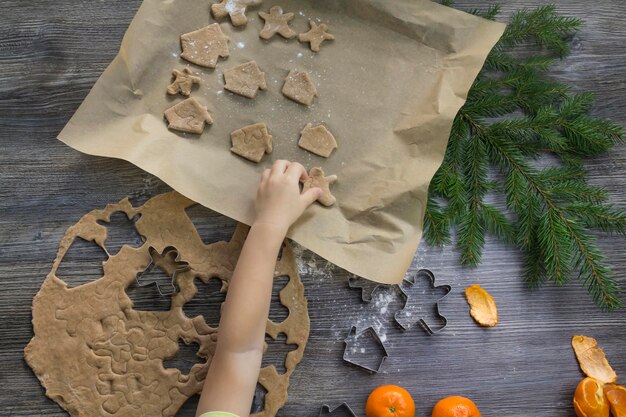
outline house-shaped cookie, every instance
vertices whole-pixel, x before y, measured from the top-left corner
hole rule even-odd
[[[229,43],[230,39],[223,33],[218,23],[214,23],[201,29],[188,33],[182,34],[180,38],[182,51],[180,57],[190,62],[203,67],[215,68],[217,64],[218,58],[227,58],[229,55]]]
[[[176,104],[165,111],[164,114],[168,122],[168,128],[174,130],[191,133],[200,134],[204,131],[205,123],[212,124],[213,120],[206,107],[202,106],[195,98],[189,98]]]
[[[264,154],[272,152],[272,137],[269,133],[267,127],[264,123],[257,123],[236,130],[231,133],[232,146],[230,150],[234,153],[254,162],[260,162]]]
[[[249,98],[255,98],[259,89],[263,90],[267,90],[267,85],[264,72],[262,72],[255,61],[251,61],[223,71],[225,83],[224,88],[239,95]]]
[[[328,158],[334,149],[338,147],[336,140],[330,131],[323,125],[318,125],[314,127],[309,122],[301,132],[301,136],[298,143],[300,147],[317,155]]]
[[[307,72],[303,71],[291,70],[285,79],[285,82],[282,89],[283,95],[292,100],[305,105],[310,106],[313,102],[315,96],[317,96],[317,90],[311,78]]]

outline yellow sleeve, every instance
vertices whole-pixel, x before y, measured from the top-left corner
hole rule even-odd
[[[232,413],[226,412],[216,411],[212,411],[210,412],[206,412],[199,416],[200,417],[238,417],[238,416]]]

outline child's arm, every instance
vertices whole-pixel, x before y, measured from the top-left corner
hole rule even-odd
[[[286,161],[276,161],[272,168],[263,173],[256,197],[256,217],[245,242],[229,285],[227,296],[222,309],[216,352],[212,359],[201,395],[196,415],[211,411],[231,412],[241,417],[249,416],[261,364],[264,344],[266,324],[269,312],[276,259],[281,245],[288,229],[309,205],[321,195],[321,189],[315,188],[300,194],[299,179],[308,177],[303,165]]]

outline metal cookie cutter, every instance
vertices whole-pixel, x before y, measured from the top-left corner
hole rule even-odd
[[[362,301],[367,303],[372,301],[372,297],[374,293],[378,288],[385,287],[389,287],[389,285],[377,283],[360,277],[351,277],[348,281],[348,287],[355,289],[361,289],[361,295]]]
[[[329,405],[322,405],[319,415],[319,417],[357,417],[354,412],[348,404],[344,402],[331,411]]]
[[[136,275],[136,282],[138,287],[143,287],[154,284],[161,296],[170,296],[176,292],[177,288],[175,284],[176,275],[181,272],[185,272],[191,269],[188,262],[180,259],[180,254],[174,246],[169,246],[164,248],[161,254],[153,247],[149,247],[149,252],[151,260],[147,267]],[[159,268],[167,274],[171,276],[171,280],[168,286],[164,288],[155,280],[146,280],[143,284],[144,277],[156,268]]]
[[[404,279],[402,285],[398,286],[406,298],[405,307],[395,313],[394,318],[396,322],[402,330],[407,330],[413,323],[418,322],[428,334],[433,335],[443,330],[447,325],[447,319],[440,312],[439,303],[449,294],[452,289],[450,285],[446,285],[436,286],[434,274],[430,271],[426,269],[421,269],[410,277]],[[411,317],[415,314],[409,310],[423,311],[422,306],[416,305],[415,296],[411,293],[419,290],[422,295],[426,292],[419,289],[418,277],[422,277],[427,278],[430,284],[431,293],[436,296],[436,292],[446,292],[435,301],[435,312],[443,324],[438,328],[434,330],[424,319],[423,315],[419,317]]]
[[[348,337],[344,340],[345,346],[343,357],[344,361],[353,365],[369,373],[376,373],[380,372],[385,361],[385,359],[389,356],[386,348],[384,344],[374,328],[370,326],[357,334],[355,325],[350,330]],[[356,339],[364,336],[367,335],[381,347],[383,354],[379,362],[377,367],[371,367],[352,359],[349,351],[351,343],[355,343]]]

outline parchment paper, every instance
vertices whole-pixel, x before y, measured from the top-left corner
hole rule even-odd
[[[260,8],[247,9],[248,23],[244,29],[234,28],[225,20],[221,28],[231,39],[231,56],[219,62],[214,71],[188,64],[202,79],[202,84],[190,94],[209,108],[215,122],[200,136],[168,132],[162,111],[184,98],[165,94],[172,68],[182,69],[188,63],[180,58],[180,35],[214,23],[207,1],[145,0],[124,37],[119,54],[108,67],[58,138],[84,153],[124,159],[153,174],[184,195],[216,211],[250,225],[254,217],[253,200],[261,172],[278,158],[299,161],[308,168],[320,165],[326,173],[340,177],[331,189],[339,202],[330,209],[314,203],[287,235],[308,249],[355,274],[384,283],[397,283],[403,278],[421,238],[429,182],[442,161],[453,118],[465,100],[467,92],[489,52],[504,31],[504,26],[424,0],[265,1]],[[324,42],[319,53],[310,52],[307,44],[275,38],[264,42],[257,36],[264,23],[256,13],[277,4],[296,15],[291,26],[300,33],[309,30],[308,18],[325,22],[336,39]],[[230,153],[230,131],[257,122],[265,122],[274,138],[274,151],[256,165]],[[223,90],[223,70],[254,59],[265,73],[269,88],[252,101]],[[327,160],[298,148],[299,131],[308,123],[324,122],[337,139],[339,146]],[[282,82],[291,68],[310,71],[319,95],[310,109],[281,96]]]

